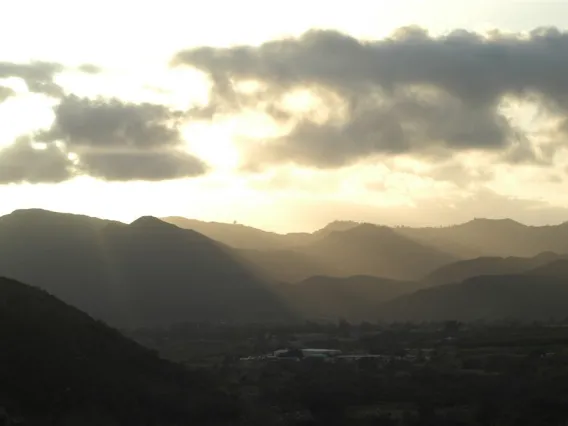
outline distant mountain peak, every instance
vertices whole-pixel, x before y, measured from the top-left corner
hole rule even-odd
[[[153,216],[143,216],[130,223],[130,227],[151,228],[159,228],[168,229],[177,228],[176,226],[163,221]]]
[[[43,209],[37,208],[31,208],[27,209],[17,209],[12,212],[11,215],[32,214],[49,214],[56,213],[51,211]]]
[[[5,225],[14,224],[25,228],[36,227],[43,227],[47,229],[56,226],[77,226],[81,227],[85,226],[90,229],[95,228],[100,228],[113,221],[98,218],[80,214],[65,213],[36,208],[18,209],[9,214],[0,217],[0,222]]]
[[[55,212],[43,209],[35,208],[28,209],[19,209],[15,210],[9,214],[6,215],[5,218],[23,218],[28,219],[45,218],[49,218],[63,216],[69,216],[69,214]]]
[[[382,225],[378,225],[369,223],[361,223],[348,229],[340,231],[335,231],[332,233],[337,234],[364,237],[370,237],[380,235],[391,235],[395,233],[390,227]]]
[[[325,227],[335,228],[334,227],[354,226],[364,223],[364,222],[349,220],[336,220],[331,222]]]
[[[497,219],[485,218],[474,218],[474,219],[464,224],[466,225],[471,224],[480,224],[484,225],[488,224],[493,225],[499,225],[514,226],[525,227],[526,225],[512,219],[508,218]]]
[[[328,234],[335,231],[343,231],[359,226],[361,222],[342,220],[337,220],[332,222],[331,222],[319,230],[315,231],[316,234]]]
[[[130,223],[132,224],[147,223],[153,222],[166,223],[154,216],[148,215],[144,215]]]

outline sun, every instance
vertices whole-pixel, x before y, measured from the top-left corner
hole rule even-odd
[[[185,126],[181,130],[182,135],[187,145],[189,151],[204,161],[214,169],[228,171],[236,168],[239,163],[239,154],[234,139],[234,135],[230,126],[225,124],[219,123],[212,124],[199,122],[189,124]]]

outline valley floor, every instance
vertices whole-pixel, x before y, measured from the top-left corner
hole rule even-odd
[[[539,324],[501,323],[464,325],[456,322],[434,323],[418,325],[352,325],[343,321],[337,324],[308,323],[294,326],[217,326],[209,324],[178,326],[166,331],[141,330],[131,334],[138,341],[159,351],[162,355],[189,366],[204,368],[216,374],[224,385],[242,404],[244,424],[305,425],[488,425],[556,425],[568,421],[568,326],[560,323]],[[300,348],[322,348],[339,350],[341,354],[331,351],[327,357],[301,356]],[[292,354],[277,350],[290,347]],[[276,356],[261,356],[276,350]]]

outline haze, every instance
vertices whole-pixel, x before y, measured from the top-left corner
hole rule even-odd
[[[0,214],[31,207],[130,221],[142,215],[194,217],[202,220],[236,222],[276,231],[316,230],[336,218],[395,225],[441,225],[466,221],[475,217],[510,218],[529,224],[557,224],[568,219],[568,194],[564,191],[568,170],[567,137],[568,6],[565,2],[463,1],[354,1],[334,5],[321,1],[289,1],[278,6],[252,0],[235,3],[213,1],[197,5],[182,1],[114,2],[78,3],[65,0],[46,2],[24,0],[0,7],[4,18],[0,33],[4,42],[0,55]]]

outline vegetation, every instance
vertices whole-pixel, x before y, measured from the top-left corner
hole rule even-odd
[[[8,279],[0,279],[0,399],[0,412],[5,412],[12,419],[25,420],[25,425],[69,425],[94,424],[117,425],[165,425],[230,423],[238,417],[237,406],[228,394],[219,391],[212,377],[204,372],[193,372],[161,359],[153,352],[123,337],[120,333],[93,319],[76,309],[63,303],[41,290]]]
[[[234,393],[239,394],[243,409],[241,422],[252,425],[422,425],[561,425],[568,420],[568,327],[562,323],[529,324],[505,322],[466,324],[455,322],[411,324],[369,324],[353,325],[340,320],[337,324],[308,323],[294,326],[218,326],[207,324],[178,326],[168,330],[140,330],[134,333],[139,340],[188,365],[198,365],[220,373]],[[258,355],[282,347],[319,347],[323,345],[350,353],[365,353],[381,355],[374,358],[346,359],[336,358],[320,359],[304,358],[297,362],[274,359],[239,360],[239,356]],[[223,350],[217,353],[213,348],[216,342],[224,342]]]

